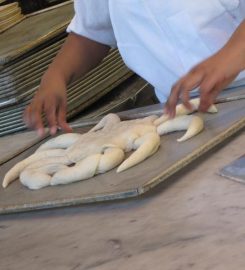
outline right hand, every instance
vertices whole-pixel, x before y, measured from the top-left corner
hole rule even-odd
[[[24,113],[24,120],[27,126],[37,130],[39,136],[42,137],[45,132],[43,123],[42,118],[42,113],[44,113],[50,128],[50,134],[52,135],[56,134],[58,127],[67,132],[71,132],[72,130],[66,121],[66,87],[63,83],[57,84],[57,80],[53,86],[51,81],[47,82],[43,81],[45,82],[41,82],[40,88],[39,88],[30,104],[26,109]]]

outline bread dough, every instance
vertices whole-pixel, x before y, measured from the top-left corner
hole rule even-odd
[[[176,107],[176,117],[179,116],[183,115],[187,115],[195,112],[198,110],[200,102],[200,98],[195,98],[190,100],[190,103],[192,107],[192,110],[188,110],[183,104],[178,104]],[[167,114],[163,114],[162,116],[157,119],[156,120],[154,123],[157,127],[158,126],[168,120],[169,120],[169,118]],[[218,111],[217,107],[213,104],[208,108],[207,113],[217,113]]]
[[[64,134],[45,143],[31,156],[15,165],[5,176],[3,183],[3,188],[20,176],[21,183],[31,189],[38,189],[42,187],[50,185],[65,184],[90,178],[99,173],[103,173],[116,167],[121,163],[117,170],[119,172],[127,169],[137,164],[156,152],[160,144],[160,137],[157,132],[157,129],[153,122],[158,117],[152,116],[146,118],[127,121],[120,121],[120,118],[115,114],[108,114],[90,131],[84,134]],[[124,153],[135,150],[126,160],[124,160]]]
[[[170,120],[164,115],[159,118],[153,115],[145,118],[126,121],[121,121],[119,117],[115,114],[108,114],[94,127],[89,132],[82,134],[64,134],[50,140],[41,145],[34,154],[18,163],[6,173],[2,185],[5,188],[12,182],[19,177],[22,184],[31,189],[38,189],[50,185],[66,184],[90,178],[100,173],[104,173],[114,168],[119,165],[117,169],[118,173],[128,169],[136,165],[155,153],[158,149],[160,145],[160,136],[174,131],[187,130],[185,134],[177,141],[180,142],[187,140],[199,133],[204,127],[203,121],[201,117],[193,115],[183,115],[191,112],[178,106],[176,118]],[[125,160],[125,153],[134,150],[136,150]],[[198,108],[198,100],[192,103]],[[210,112],[218,111],[213,106]]]

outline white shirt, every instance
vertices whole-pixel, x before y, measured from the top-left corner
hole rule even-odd
[[[118,47],[121,55],[127,66],[155,87],[156,94],[160,101],[164,102],[170,93],[171,87],[179,78],[187,72],[195,65],[216,52],[226,43],[232,34],[245,17],[245,0],[127,0],[74,0],[75,11],[75,15],[67,30],[112,47]],[[245,72],[241,72],[236,81],[245,78]]]

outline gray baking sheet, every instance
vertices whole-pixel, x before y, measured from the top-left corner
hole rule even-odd
[[[244,184],[245,182],[245,153],[244,155],[240,157],[231,163],[220,169],[219,174],[220,175],[227,178]]]
[[[181,143],[177,143],[176,139],[182,135],[182,132],[177,132],[166,136],[162,136],[160,149],[151,157],[134,167],[122,173],[116,173],[115,169],[107,173],[98,175],[94,178],[63,186],[59,186],[47,187],[36,191],[32,191],[21,185],[19,181],[13,182],[8,188],[4,189],[0,187],[0,213],[5,213],[16,212],[75,205],[79,204],[127,198],[137,196],[146,192],[166,179],[211,149],[239,131],[245,127],[245,100],[241,100],[233,102],[218,104],[219,114],[205,114],[205,131],[188,141]],[[5,174],[14,164],[33,153],[37,146],[34,146],[0,167],[0,177],[2,181]],[[89,127],[78,130],[85,133]]]
[[[38,136],[36,131],[30,131],[28,132],[24,132],[20,134],[14,134],[0,138],[0,165],[4,163],[14,157],[28,148],[41,141],[41,140]]]

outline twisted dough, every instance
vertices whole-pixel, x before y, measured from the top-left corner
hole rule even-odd
[[[43,144],[33,155],[17,164],[6,174],[3,183],[3,187],[5,187],[20,175],[20,182],[31,189],[37,189],[49,185],[65,184],[90,178],[99,173],[103,173],[113,168],[122,163],[117,171],[123,171],[139,163],[154,153],[158,148],[160,144],[160,138],[153,123],[157,116],[152,116],[142,119],[121,122],[119,117],[114,114],[109,114],[102,119],[90,132],[83,134],[65,134],[51,140]],[[136,149],[130,157],[123,162],[125,153]],[[58,147],[67,149],[56,149]]]
[[[157,131],[159,135],[161,135],[169,133],[175,131],[187,130],[186,132],[181,138],[177,139],[178,142],[182,142],[187,140],[201,132],[203,130],[204,126],[203,119],[198,116],[191,115],[191,116],[186,115],[182,115],[175,118],[171,120],[167,120],[167,121],[158,126]]]
[[[90,178],[100,173],[103,173],[114,168],[119,165],[116,172],[121,172],[141,162],[156,152],[160,145],[160,136],[170,132],[182,130],[187,130],[185,134],[177,140],[180,142],[187,140],[199,133],[204,127],[202,118],[194,115],[181,115],[191,113],[181,105],[178,105],[176,118],[169,120],[165,114],[159,118],[153,115],[145,118],[126,121],[120,121],[120,118],[115,114],[108,114],[93,128],[88,132],[84,134],[64,134],[50,140],[40,146],[34,154],[22,161],[16,164],[5,176],[2,184],[4,188],[13,181],[19,177],[22,184],[31,189],[38,189],[50,185],[66,184]],[[198,108],[199,100],[191,100],[195,111]],[[134,150],[136,150],[124,161],[125,153]],[[209,112],[218,112],[215,107],[211,105]]]
[[[183,115],[187,115],[197,111],[200,103],[200,98],[190,99],[190,104],[192,105],[192,109],[191,111],[186,108],[183,104],[178,104],[176,107],[176,117]],[[167,114],[163,114],[162,116],[155,120],[154,124],[157,126],[158,126],[168,120],[169,120],[169,118]],[[212,104],[208,109],[207,112],[210,113],[217,113],[218,111],[215,105]]]

